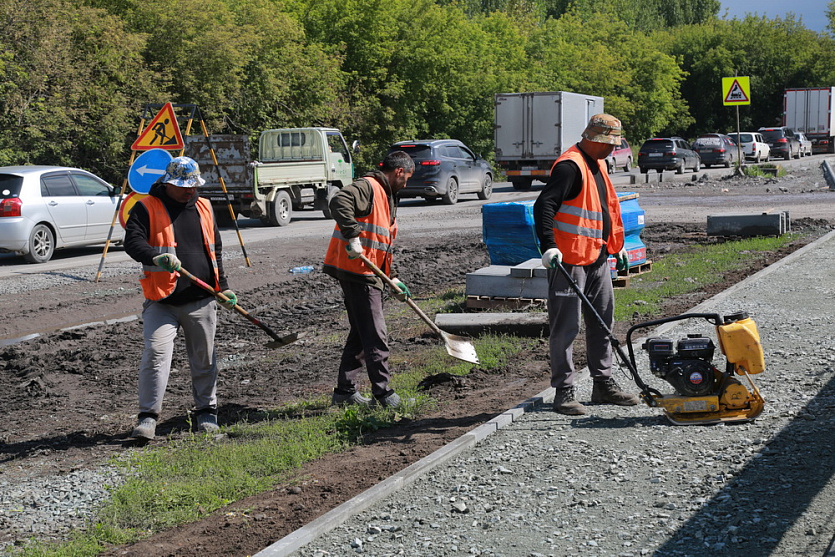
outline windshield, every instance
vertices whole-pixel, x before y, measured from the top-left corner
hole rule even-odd
[[[23,181],[23,177],[19,176],[6,174],[0,174],[0,199],[3,199],[19,197]]]
[[[764,138],[767,142],[770,141],[775,141],[784,138],[784,134],[782,130],[765,130],[761,132],[761,133]]]

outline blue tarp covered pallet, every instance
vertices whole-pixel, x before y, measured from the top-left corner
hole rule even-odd
[[[493,203],[482,205],[483,232],[483,239],[487,247],[492,265],[516,265],[533,258],[541,257],[540,249],[534,226],[533,211],[534,200],[529,201]],[[625,242],[632,266],[646,262],[646,247],[639,236],[645,225],[644,212],[638,204],[638,194],[634,192],[622,192],[618,194],[625,231]]]

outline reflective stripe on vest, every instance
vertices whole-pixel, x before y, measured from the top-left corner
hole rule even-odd
[[[383,187],[376,179],[367,176],[363,178],[371,184],[373,191],[372,207],[369,215],[356,219],[361,229],[359,237],[365,256],[388,275],[391,269],[390,249],[396,237],[397,231],[397,222],[392,223],[387,193]],[[343,236],[338,226],[335,226],[324,261],[325,265],[329,265],[349,273],[367,276],[374,274],[360,259],[349,259],[346,249],[348,240]]]
[[[580,194],[572,200],[564,201],[554,217],[553,226],[554,239],[563,256],[563,262],[573,265],[588,265],[597,260],[604,242],[603,235],[603,211],[595,179],[583,155],[575,144],[557,159],[551,169],[561,161],[570,160],[575,163],[580,170],[583,184]],[[597,160],[607,191],[607,204],[610,217],[610,233],[606,241],[608,254],[618,253],[624,245],[624,233],[619,201],[606,169],[605,161]]]
[[[138,202],[145,206],[149,216],[149,233],[148,244],[156,250],[159,254],[176,252],[176,241],[174,236],[173,225],[167,210],[161,200],[151,195]],[[169,296],[174,292],[179,274],[168,272],[156,265],[143,265],[144,277],[140,280],[145,298],[150,300],[159,301]],[[215,251],[214,236],[214,216],[210,203],[202,198],[198,198],[195,205],[199,215],[204,246],[211,262],[214,274],[215,289],[219,290],[219,275]]]

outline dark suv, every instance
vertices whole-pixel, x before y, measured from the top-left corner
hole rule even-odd
[[[800,142],[795,133],[791,128],[784,127],[762,127],[758,130],[762,135],[765,141],[770,147],[772,157],[782,156],[786,160],[793,158],[800,158],[801,147]]]
[[[691,148],[687,141],[679,137],[672,137],[668,138],[653,138],[644,142],[638,154],[638,165],[641,173],[647,173],[651,168],[661,172],[665,170],[676,170],[677,174],[682,174],[686,168],[692,168],[695,173],[701,169],[701,160],[699,154]]]
[[[393,144],[388,151],[401,150],[409,154],[415,162],[415,172],[406,185],[399,193],[399,198],[409,198],[422,197],[427,200],[440,199],[446,204],[452,205],[457,202],[460,193],[476,193],[479,199],[486,200],[491,197],[493,186],[493,172],[489,163],[475,154],[460,141],[451,139],[404,141]]]
[[[729,169],[735,163],[738,157],[737,146],[733,139],[727,135],[716,133],[710,133],[699,136],[692,144],[693,149],[699,153],[702,165],[707,169],[712,165],[722,165]]]

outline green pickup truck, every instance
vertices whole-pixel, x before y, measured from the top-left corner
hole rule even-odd
[[[254,161],[249,160],[249,148],[246,136],[230,135],[214,135],[207,139],[201,136],[189,136],[186,142],[186,154],[197,160],[206,183],[200,190],[200,195],[211,200],[220,225],[231,224],[227,201],[208,147],[210,142],[215,151],[227,191],[236,215],[260,219],[267,225],[284,226],[290,223],[293,211],[305,209],[321,210],[326,218],[330,218],[328,203],[333,194],[340,188],[352,182],[354,173],[352,154],[358,151],[358,142],[354,142],[350,150],[339,129],[311,127],[264,130],[259,137],[258,158]]]

